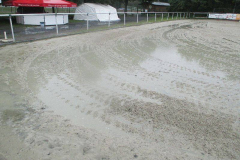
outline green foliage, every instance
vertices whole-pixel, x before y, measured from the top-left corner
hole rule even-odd
[[[229,9],[230,11],[234,11],[232,10],[237,7],[240,2],[238,1],[240,0],[169,0],[170,5],[171,3],[170,11],[184,11],[201,12],[213,12],[215,8],[216,9],[222,8]]]

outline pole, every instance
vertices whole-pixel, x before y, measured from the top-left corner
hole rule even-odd
[[[162,17],[161,21],[163,21],[163,14],[162,12]]]
[[[58,30],[57,17],[57,12],[55,15],[56,28],[56,33],[58,36]]]
[[[176,19],[178,19],[178,12],[177,15]]]
[[[12,34],[13,42],[15,42],[14,29],[13,31],[12,19],[10,14],[9,17],[11,29]]]
[[[7,35],[5,30],[4,33],[4,39],[7,40]]]
[[[147,23],[148,21],[148,12],[147,14]]]
[[[180,20],[181,18],[181,12],[180,14]]]
[[[173,12],[172,15],[172,19],[173,21],[174,14]]]
[[[108,27],[110,27],[110,12],[109,15]]]
[[[125,12],[124,15],[124,27],[126,25],[126,21]]]
[[[138,12],[137,14],[137,24],[139,20],[138,17]]]
[[[156,12],[155,14],[155,23],[156,21]]]
[[[88,12],[87,14],[87,30],[89,30],[89,25],[88,16]]]
[[[169,14],[168,12],[167,21],[169,18]]]

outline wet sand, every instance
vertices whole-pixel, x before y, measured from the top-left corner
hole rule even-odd
[[[154,159],[207,159],[240,159],[240,42],[239,23],[230,21],[186,20],[165,22],[98,32],[6,46],[0,48],[0,160],[38,160],[95,159],[99,160]]]

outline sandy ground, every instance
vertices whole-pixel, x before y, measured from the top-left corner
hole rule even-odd
[[[95,159],[99,160],[156,159],[207,159],[240,159],[240,34],[239,29],[240,23],[227,21],[187,20],[176,21],[159,23],[98,32],[6,46],[0,48],[0,160],[52,160]]]

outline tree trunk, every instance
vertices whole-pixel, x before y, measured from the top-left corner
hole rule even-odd
[[[52,13],[55,13],[55,9],[56,8],[52,7]]]
[[[127,12],[128,0],[125,0],[125,12]]]

